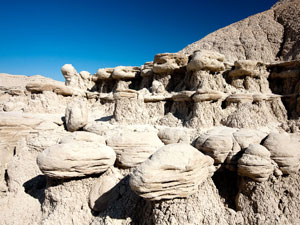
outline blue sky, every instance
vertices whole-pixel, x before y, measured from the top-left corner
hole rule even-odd
[[[220,28],[259,12],[269,9],[277,0],[258,0],[244,1],[236,0],[228,1],[214,0],[206,1],[186,0],[182,1],[176,0],[169,1],[157,0],[148,1],[136,0],[29,0],[0,0],[0,73],[32,75],[39,74],[58,80],[64,80],[60,72],[61,66],[70,62],[78,71],[86,70],[93,74],[98,68],[109,67],[114,67],[118,65],[129,65],[138,66],[147,61],[152,61],[155,54],[165,52],[177,52],[189,44]]]

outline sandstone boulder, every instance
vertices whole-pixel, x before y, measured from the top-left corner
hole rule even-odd
[[[98,79],[103,80],[111,78],[112,73],[114,70],[114,68],[101,68],[103,69],[98,69],[96,74],[95,75]]]
[[[127,130],[123,130],[113,135],[107,139],[107,145],[113,148],[117,154],[117,163],[120,167],[125,168],[135,167],[139,164],[148,159],[148,157],[154,153],[157,149],[164,145],[163,144],[158,137],[156,132],[147,131],[143,132],[139,132]]]
[[[173,70],[179,69],[187,65],[188,60],[187,56],[175,53],[162,53],[155,55],[155,56],[153,64],[153,72],[157,74],[162,74],[164,75],[171,74],[175,71]]]
[[[238,173],[239,175],[249,177],[254,180],[259,182],[263,182],[267,180],[268,180],[269,176],[273,173],[274,167],[271,162],[270,153],[264,146],[257,144],[250,144],[248,148],[247,148],[242,156],[238,161]]]
[[[188,64],[187,66],[187,70],[189,71],[193,71],[206,70],[213,72],[217,72],[221,71],[225,69],[223,61],[224,61],[224,55],[220,54],[221,53],[210,51],[203,50],[199,51],[195,51],[191,57],[191,59]]]
[[[270,133],[262,144],[269,150],[271,154],[271,158],[278,164],[279,168],[283,173],[284,174],[288,174],[297,173],[299,169],[300,165],[299,154],[300,150],[299,148],[300,144],[300,140],[299,136],[294,137],[286,133],[278,134],[280,133]]]
[[[172,127],[163,127],[159,129],[158,137],[161,139],[164,144],[182,143],[187,143],[189,144],[191,140],[190,139],[191,134],[193,130],[191,129],[182,128]]]
[[[88,123],[88,108],[86,102],[78,99],[77,99],[68,104],[65,113],[65,117],[67,129],[72,132],[78,130],[83,127]]]
[[[234,70],[230,71],[229,74],[230,77],[235,78],[243,76],[250,76],[255,77],[266,76],[267,72],[266,70],[266,66],[262,63],[258,62],[254,60],[239,60],[234,62]]]
[[[54,145],[46,149],[38,155],[37,159],[37,163],[41,171],[46,175],[50,177],[58,178],[62,178],[81,177],[92,174],[98,174],[104,172],[111,166],[115,163],[116,155],[112,148],[104,145],[92,142],[78,141],[74,141],[67,143]]]
[[[216,165],[224,163],[229,153],[232,151],[233,147],[233,141],[232,132],[235,130],[228,129],[218,128],[216,129],[210,131],[210,132],[200,135],[195,142],[195,147],[204,153],[210,156],[214,159],[214,162]]]
[[[199,185],[203,182],[210,176],[211,176],[214,169],[212,165],[214,161],[208,156],[204,155],[189,144],[180,143],[178,144],[172,144],[164,146],[154,153],[149,159],[138,166],[132,173],[130,179],[130,187],[140,196],[149,200],[157,200],[179,198],[187,197],[197,191]]]

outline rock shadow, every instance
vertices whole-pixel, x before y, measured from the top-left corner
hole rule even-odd
[[[129,184],[129,174],[116,185],[108,192],[103,195],[96,200],[94,209],[98,211],[92,210],[92,214],[98,217],[97,220],[101,220],[107,217],[114,219],[126,219],[130,218],[132,224],[140,224],[143,219],[142,212],[143,214],[143,208],[146,203],[147,202],[132,191]]]
[[[238,184],[239,180],[238,176],[236,172],[232,172],[227,170],[223,170],[223,171],[216,171],[212,177],[214,183],[219,192],[220,196],[225,200],[225,204],[230,208],[236,210],[236,206],[235,199],[238,193]]]
[[[99,121],[105,122],[110,121],[113,117],[113,115],[109,115],[111,116],[105,116],[95,120],[96,121],[98,122]]]
[[[44,202],[45,198],[45,189],[47,185],[47,180],[45,175],[39,175],[25,182],[23,185],[25,193],[26,193],[33,197],[34,198],[38,199],[41,205]]]

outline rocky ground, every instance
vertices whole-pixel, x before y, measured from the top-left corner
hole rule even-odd
[[[1,224],[65,224],[201,224],[205,225],[222,224],[234,225],[259,224],[300,224],[300,189],[299,185],[300,149],[300,69],[298,28],[300,15],[300,0],[279,2],[268,11],[258,14],[219,30],[188,46],[178,53],[157,54],[152,62],[148,62],[140,67],[121,66],[114,68],[101,68],[93,75],[86,71],[79,72],[69,63],[61,68],[65,83],[38,76],[29,77],[0,74],[0,214]]]

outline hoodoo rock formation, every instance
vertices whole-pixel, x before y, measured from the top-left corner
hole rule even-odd
[[[153,61],[140,66],[119,66],[115,68],[99,68],[93,75],[86,71],[77,72],[71,64],[64,65],[61,70],[65,83],[38,76],[29,77],[0,74],[0,223],[5,225],[34,224],[52,225],[85,224],[136,224],[251,225],[267,224],[278,225],[286,224],[293,225],[300,224],[300,53],[300,0],[285,0],[277,3],[269,10],[250,17],[221,29],[190,45],[177,53],[164,53],[155,55]]]

